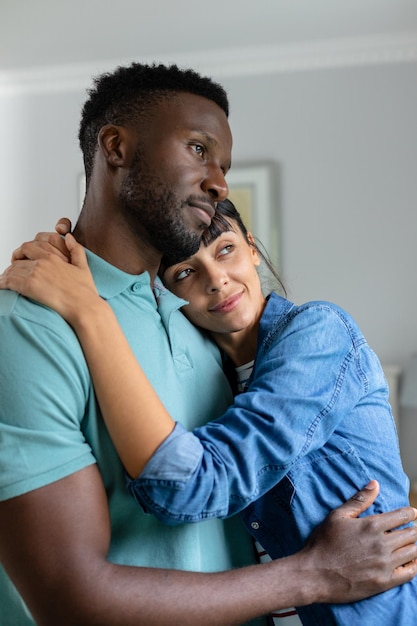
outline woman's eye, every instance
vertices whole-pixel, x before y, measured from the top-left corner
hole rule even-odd
[[[191,268],[186,268],[175,275],[175,282],[179,282],[183,280],[189,276],[193,271]]]
[[[229,254],[231,252],[232,252],[234,246],[231,244],[229,244],[225,246],[219,251],[219,255],[221,255],[221,256]]]

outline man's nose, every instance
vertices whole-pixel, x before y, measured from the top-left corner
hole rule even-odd
[[[208,169],[207,174],[201,185],[204,192],[209,194],[212,199],[217,202],[220,201],[225,200],[228,196],[229,191],[223,170],[219,166],[212,164]]]

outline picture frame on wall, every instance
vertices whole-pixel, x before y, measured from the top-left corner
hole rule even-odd
[[[265,248],[277,270],[279,263],[279,242],[277,201],[275,195],[274,165],[270,163],[256,163],[252,164],[233,165],[226,177],[229,188],[229,198],[235,205],[247,227]]]

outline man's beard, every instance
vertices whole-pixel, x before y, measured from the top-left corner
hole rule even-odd
[[[129,173],[122,185],[119,197],[123,204],[126,217],[133,232],[141,237],[145,236],[150,244],[165,256],[170,259],[170,263],[177,263],[196,253],[200,245],[201,235],[187,227],[184,221],[184,211],[189,201],[180,202],[171,189],[156,176],[151,174],[143,165],[143,160],[137,152],[134,158]]]

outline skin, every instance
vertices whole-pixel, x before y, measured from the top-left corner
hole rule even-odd
[[[183,207],[174,213],[173,220],[181,220],[189,237],[194,237],[194,248],[198,249],[201,232],[209,223],[214,211],[215,202],[226,198],[228,191],[225,176],[231,164],[232,137],[226,116],[219,107],[207,99],[189,94],[183,94],[176,99],[159,104],[149,123],[143,124],[139,134],[136,129],[106,125],[100,130],[98,138],[99,147],[98,154],[81,214],[74,231],[75,238],[83,245],[112,264],[128,273],[137,274],[147,270],[154,279],[158,269],[163,249],[155,240],[153,224],[157,217],[172,211],[170,202],[172,197]],[[146,157],[147,175],[158,172],[151,183],[154,187],[154,202],[160,201],[160,195],[156,190],[163,184],[165,191],[171,191],[168,203],[155,212],[155,205],[148,206],[149,214],[146,221],[142,219],[141,213],[132,216],[132,211],[127,211],[123,197],[136,173],[140,175],[141,171],[132,171],[132,165],[137,168],[136,157],[138,148]],[[145,199],[143,210],[153,199],[149,194]],[[162,231],[166,224],[162,223]]]
[[[217,345],[228,354],[236,366],[243,365],[255,357],[259,321],[266,303],[261,287],[259,276],[256,269],[261,262],[252,236],[249,232],[249,244],[236,224],[230,221],[230,230],[222,234],[207,247],[202,245],[197,253],[190,258],[167,269],[163,277],[165,285],[178,296],[190,302],[183,309],[186,316],[195,325],[210,331]]]
[[[169,621],[193,626],[197,623],[208,626],[237,624],[280,607],[318,602],[349,602],[383,591],[411,579],[417,571],[417,528],[386,532],[416,518],[416,511],[410,507],[382,515],[356,519],[376,498],[379,486],[374,482],[329,516],[302,551],[293,556],[266,564],[218,574],[202,574],[121,566],[106,560],[110,539],[109,516],[105,491],[97,466],[90,466],[63,479],[18,497],[0,503],[0,559],[40,626],[71,625],[164,625]],[[163,104],[141,137],[141,147],[149,158],[149,168],[155,168],[179,200],[185,227],[198,235],[206,224],[212,203],[228,195],[224,175],[230,164],[231,136],[224,113],[211,102],[185,93],[173,108]],[[82,244],[126,272],[139,273],[146,269],[155,277],[161,256],[145,226],[139,222],[133,227],[131,217],[124,217],[120,191],[130,171],[139,142],[137,131],[107,125],[100,132],[94,169],[83,210],[74,233]],[[0,278],[0,287],[9,288],[16,282],[36,286],[39,277],[55,266],[58,275],[62,268],[85,275],[75,242],[68,237],[69,247],[73,252],[73,264],[64,264],[59,256],[51,253],[51,239],[47,238],[37,249],[38,259],[17,262],[18,272],[9,271]],[[84,287],[88,309],[98,315],[97,326],[118,322],[87,282]],[[196,148],[196,134],[207,148],[203,155]],[[123,345],[116,342],[129,366]],[[89,332],[87,320],[85,336],[95,337]],[[24,245],[18,255],[26,256]],[[83,322],[76,331],[83,334]],[[201,198],[189,203],[189,197]]]

